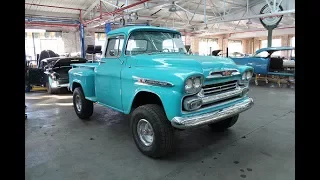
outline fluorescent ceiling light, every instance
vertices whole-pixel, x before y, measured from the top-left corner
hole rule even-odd
[[[46,32],[46,30],[42,29],[25,29],[25,32]]]

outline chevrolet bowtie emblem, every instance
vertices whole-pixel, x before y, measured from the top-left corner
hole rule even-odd
[[[232,72],[230,71],[223,71],[222,74],[222,76],[230,76]]]

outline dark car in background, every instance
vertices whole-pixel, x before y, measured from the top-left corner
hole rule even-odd
[[[45,86],[47,88],[47,92],[51,94],[59,93],[61,89],[67,89],[69,81],[68,72],[71,68],[71,64],[82,63],[86,63],[87,59],[82,58],[78,57],[49,57],[51,58],[46,58],[41,60],[37,68],[33,68],[29,69],[29,80],[30,84],[35,85]]]

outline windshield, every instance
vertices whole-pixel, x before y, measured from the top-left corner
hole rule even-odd
[[[135,55],[145,53],[186,53],[186,50],[182,40],[180,34],[170,32],[148,31],[137,31],[132,33],[128,41],[125,53],[127,55]]]
[[[265,58],[269,56],[269,53],[267,51],[263,51],[259,53],[254,55],[254,57],[260,57]]]
[[[269,52],[272,54],[270,55],[268,51],[263,51],[255,55],[255,57],[259,57],[266,58],[270,56],[272,58],[280,58],[285,60],[289,60],[293,58],[294,58],[293,50],[281,50],[277,51]]]

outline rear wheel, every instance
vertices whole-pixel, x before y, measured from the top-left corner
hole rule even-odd
[[[210,124],[208,125],[212,130],[217,131],[223,131],[231,127],[237,122],[239,115],[234,116],[229,118],[216,123]]]
[[[148,104],[146,105],[140,106],[134,110],[131,116],[131,128],[133,136],[135,143],[140,151],[144,154],[148,156],[153,158],[157,158],[165,156],[173,150],[174,131],[161,106],[154,104]]]
[[[76,87],[73,93],[73,103],[74,109],[77,115],[80,119],[88,119],[93,113],[93,102],[86,99],[85,98],[83,91],[81,87]]]

